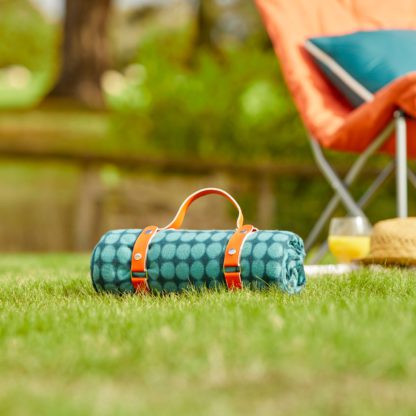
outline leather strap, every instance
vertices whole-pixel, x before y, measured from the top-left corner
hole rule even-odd
[[[245,225],[238,228],[234,234],[231,237],[226,247],[224,262],[224,274],[226,283],[229,290],[242,289],[243,285],[241,277],[241,273],[240,260],[242,248],[246,239],[251,232],[258,231],[253,225]]]
[[[242,211],[239,205],[235,199],[229,194],[225,191],[218,188],[204,188],[194,193],[187,197],[180,207],[177,213],[172,221],[165,227],[162,229],[179,229],[182,224],[189,206],[196,200],[203,196],[211,194],[215,194],[223,196],[227,199],[236,207],[238,211],[237,226],[238,229],[242,227],[244,222]]]
[[[136,292],[148,292],[149,290],[147,279],[146,259],[149,245],[152,239],[156,234],[159,230],[157,226],[147,226],[141,233],[138,237],[134,245],[132,253],[131,268],[131,281]]]

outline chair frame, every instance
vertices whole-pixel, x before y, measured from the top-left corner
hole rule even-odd
[[[325,157],[321,145],[311,136],[309,137],[312,150],[316,163],[327,180],[335,193],[310,232],[305,242],[305,247],[308,251],[316,242],[321,232],[340,203],[342,203],[350,216],[359,216],[367,218],[363,210],[378,190],[395,171],[396,181],[396,212],[398,217],[408,217],[408,180],[416,189],[416,175],[409,168],[407,162],[407,136],[406,115],[400,110],[396,110],[393,118],[384,129],[355,161],[347,173],[344,179],[340,178]],[[354,200],[349,190],[370,157],[376,153],[379,149],[390,137],[395,130],[396,147],[395,160],[390,162],[379,174],[367,190],[358,201]],[[325,241],[313,256],[309,259],[307,263],[316,263],[324,256],[328,249],[327,243]]]

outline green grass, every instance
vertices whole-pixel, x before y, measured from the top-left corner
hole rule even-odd
[[[146,415],[263,415],[362,415],[366,414],[397,415],[413,414],[416,407],[416,279],[413,272],[401,270],[361,271],[346,277],[329,277],[310,280],[301,296],[288,296],[275,291],[230,293],[222,292],[191,293],[178,296],[153,297],[97,295],[92,290],[88,275],[88,255],[2,255],[0,261],[0,414],[85,415],[141,414]]]

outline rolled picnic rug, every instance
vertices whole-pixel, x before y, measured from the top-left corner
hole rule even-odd
[[[290,294],[298,293],[306,283],[303,262],[305,254],[302,238],[291,232],[275,230],[258,230],[250,225],[244,225],[241,210],[236,201],[224,191],[214,188],[206,188],[193,194],[185,200],[174,219],[170,224],[162,229],[152,226],[141,229],[114,230],[108,232],[100,239],[93,252],[91,262],[91,275],[94,288],[99,292],[131,293],[138,292],[179,292],[190,289],[227,287],[232,291],[243,287],[258,288],[277,287]],[[236,230],[179,230],[188,207],[196,198],[213,193],[224,196],[236,206],[239,212]]]

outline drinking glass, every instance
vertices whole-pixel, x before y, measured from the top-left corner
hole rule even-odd
[[[371,225],[365,217],[356,216],[358,217],[347,217],[333,218],[330,223],[328,242],[329,250],[336,258],[339,263],[348,263],[354,260],[364,257],[369,253],[370,245]]]

